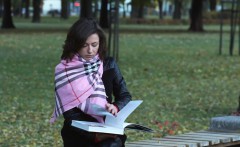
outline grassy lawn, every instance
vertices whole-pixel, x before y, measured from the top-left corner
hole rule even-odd
[[[186,32],[178,33],[160,33],[131,33],[124,33],[120,34],[120,56],[119,65],[134,99],[141,99],[145,102],[129,117],[127,121],[142,124],[152,128],[156,131],[150,134],[131,131],[127,131],[128,141],[132,141],[154,137],[160,137],[166,134],[182,133],[192,131],[204,130],[208,128],[210,118],[215,116],[226,115],[236,110],[238,104],[240,72],[240,58],[237,54],[237,44],[235,45],[234,56],[229,56],[228,51],[228,41],[229,34],[225,33],[223,55],[218,55],[219,34],[206,32],[204,33],[190,33]],[[60,132],[63,120],[62,116],[54,125],[49,125],[49,119],[53,111],[54,103],[54,90],[53,85],[54,75],[54,67],[58,62],[62,51],[61,47],[64,41],[69,23],[48,24],[44,23],[34,27],[33,24],[19,21],[15,23],[18,29],[8,31],[0,30],[0,82],[1,80],[0,89],[0,146],[6,147],[11,146],[62,146],[62,142]],[[171,26],[153,26],[158,30],[171,29]],[[210,30],[218,30],[219,26],[205,26]],[[59,28],[59,31],[46,31],[52,27]],[[177,127],[171,127],[171,123],[177,123]],[[119,27],[132,28],[125,25]],[[27,31],[36,29],[40,31]],[[182,26],[183,30],[188,26]]]

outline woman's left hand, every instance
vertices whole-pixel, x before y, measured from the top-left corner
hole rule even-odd
[[[115,105],[108,103],[106,104],[107,110],[107,111],[113,114],[114,115],[116,115],[118,111],[117,107]]]

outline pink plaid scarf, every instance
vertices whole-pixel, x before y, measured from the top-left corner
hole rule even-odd
[[[77,55],[75,55],[70,63],[65,61],[67,60],[62,60],[61,63],[56,66],[55,71],[55,98],[56,102],[54,111],[50,120],[51,123],[53,123],[59,115],[66,111],[75,107],[77,107],[85,113],[90,115],[97,119],[99,122],[103,122],[103,117],[96,115],[94,109],[93,105],[101,107],[105,109],[106,102],[106,95],[104,86],[101,78],[103,73],[103,64],[98,55],[89,61],[84,60],[84,59]]]

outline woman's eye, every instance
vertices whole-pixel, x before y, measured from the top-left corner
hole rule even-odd
[[[94,47],[98,46],[98,43],[93,43],[92,46]]]
[[[85,44],[84,43],[83,47],[87,47],[89,45]]]

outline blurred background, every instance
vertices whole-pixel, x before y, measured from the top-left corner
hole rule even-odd
[[[217,116],[229,115],[236,110],[239,104],[240,59],[239,14],[240,0],[105,0],[0,0],[0,113],[0,147],[14,146],[21,147],[44,147],[63,146],[60,132],[62,127],[63,117],[59,118],[55,124],[50,125],[49,120],[54,108],[54,68],[59,63],[63,45],[69,28],[75,21],[82,17],[94,17],[105,30],[108,40],[109,55],[114,56],[117,60],[128,87],[134,99],[142,99],[143,103],[130,115],[127,121],[144,125],[154,129],[155,133],[145,133],[126,130],[128,137],[128,142],[143,140],[194,131],[208,130],[210,118]]]
[[[89,16],[94,17],[99,20],[102,27],[107,28],[109,24],[109,19],[111,19],[109,14],[114,9],[119,11],[119,18],[121,23],[134,23],[161,24],[186,24],[190,21],[192,22],[190,29],[196,31],[202,30],[202,26],[201,22],[203,21],[206,23],[219,23],[220,15],[223,5],[220,0],[121,0],[117,1],[111,0],[33,0],[12,0],[12,2],[9,0],[0,0],[0,17],[6,19],[7,22],[3,21],[2,28],[6,28],[11,27],[11,23],[6,23],[12,20],[8,17],[19,18],[25,18],[30,19],[34,22],[41,22],[41,18],[46,17],[52,17],[64,19],[68,19],[73,16],[80,17]],[[232,5],[230,0],[224,7],[230,10]],[[224,13],[224,18],[229,18],[231,17],[230,13]],[[117,9],[113,6],[117,2]],[[5,14],[3,12],[5,4]]]

